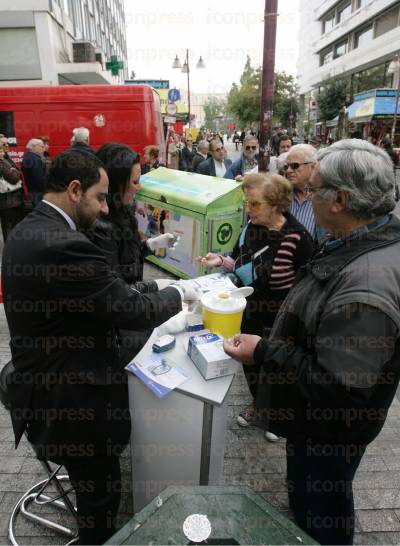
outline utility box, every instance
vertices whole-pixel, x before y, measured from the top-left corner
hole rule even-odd
[[[211,525],[210,537],[203,543],[210,545],[311,545],[318,544],[291,521],[280,513],[270,504],[247,487],[239,486],[206,487],[168,487],[119,531],[104,544],[114,545],[178,545],[193,544],[186,537],[183,531],[183,524],[186,518],[193,514],[206,515]]]
[[[173,251],[169,249],[161,249],[146,259],[182,278],[192,278],[206,273],[206,268],[196,262],[196,258],[211,252],[222,254],[231,252],[239,237],[244,219],[243,193],[240,184],[231,180],[169,169],[161,167],[141,177],[142,190],[136,194],[136,214],[140,235],[147,238],[170,232],[180,237],[179,243]]]

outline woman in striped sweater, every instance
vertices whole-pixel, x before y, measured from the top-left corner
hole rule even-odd
[[[280,175],[250,174],[245,176],[243,184],[246,209],[249,219],[231,255],[226,256],[210,253],[200,260],[209,267],[222,267],[225,271],[235,273],[241,285],[253,286],[254,292],[248,300],[242,323],[242,333],[262,335],[265,328],[270,328],[283,301],[293,285],[297,270],[309,260],[314,250],[313,241],[306,229],[288,211],[292,198],[292,184]],[[257,367],[245,365],[244,371],[254,401],[256,397],[259,371]],[[254,412],[254,403],[245,408],[238,416],[238,425],[247,426],[252,424]],[[274,442],[278,438],[267,431],[266,438]]]

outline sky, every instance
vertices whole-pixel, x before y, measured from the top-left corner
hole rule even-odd
[[[125,9],[127,28],[128,58],[129,72],[134,71],[137,79],[170,79],[170,87],[187,89],[187,75],[171,67],[177,53],[182,65],[189,48],[190,84],[190,93],[228,93],[234,81],[239,82],[246,60],[246,54],[250,55],[253,66],[262,65],[263,34],[264,30],[263,19],[265,0],[219,0],[219,2],[206,0],[197,1],[169,0],[125,0]],[[298,27],[299,17],[298,10],[299,0],[279,0],[276,61],[276,70],[296,75],[296,64],[298,52]],[[206,69],[197,69],[196,64],[201,55],[206,65]]]

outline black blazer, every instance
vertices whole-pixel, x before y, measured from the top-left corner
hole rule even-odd
[[[211,157],[199,164],[197,168],[197,172],[200,174],[212,176],[216,176],[215,165],[214,161],[212,157]],[[225,159],[224,162],[226,169],[228,170],[232,163],[233,162],[229,159]]]
[[[151,294],[142,294],[132,289],[112,272],[102,252],[81,233],[71,229],[65,219],[54,209],[45,203],[41,203],[10,233],[3,255],[2,273],[4,305],[11,338],[10,344],[15,371],[9,387],[12,407],[12,418],[17,445],[26,426],[29,439],[40,454],[56,461],[65,456],[101,455],[120,452],[128,440],[130,427],[125,373],[119,364],[119,350],[115,340],[117,328],[139,329],[156,327],[181,310],[181,298],[177,290],[171,287]]]

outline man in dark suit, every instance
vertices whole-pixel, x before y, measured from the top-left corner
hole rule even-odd
[[[99,159],[83,151],[70,149],[57,157],[47,179],[44,199],[13,231],[4,247],[2,271],[4,304],[11,338],[10,344],[15,371],[12,375],[9,388],[12,405],[11,413],[17,446],[24,429],[38,456],[65,465],[77,495],[79,544],[101,544],[115,531],[114,522],[120,499],[120,475],[119,456],[129,440],[130,424],[127,387],[125,373],[120,367],[116,333],[119,328],[138,329],[156,327],[181,310],[181,300],[194,299],[193,291],[172,287],[157,292],[144,294],[132,289],[111,271],[103,254],[82,232],[90,227],[101,213],[107,214],[108,177]]]
[[[202,140],[198,142],[196,154],[193,159],[191,167],[193,173],[194,172],[198,172],[198,166],[203,162],[208,159],[209,149],[209,144],[206,140]]]
[[[232,161],[228,159],[225,159],[225,150],[223,145],[219,139],[215,139],[210,142],[210,151],[211,157],[204,161],[199,164],[197,168],[197,172],[204,175],[221,177],[223,178],[226,172],[232,164]]]

